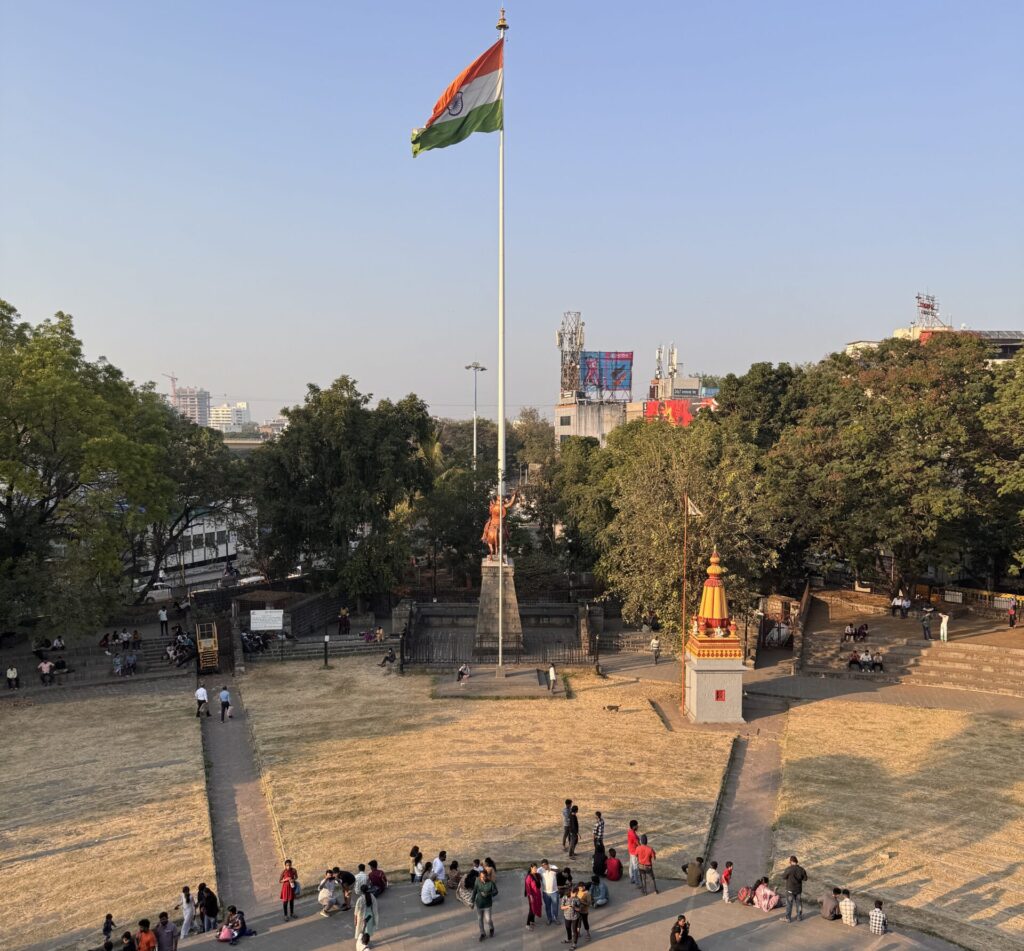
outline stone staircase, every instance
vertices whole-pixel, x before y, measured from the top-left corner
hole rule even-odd
[[[857,617],[833,611],[830,619],[826,605],[814,605],[804,640],[803,673],[809,676],[827,676],[880,682],[945,687],[1024,697],[1024,631],[1020,648],[971,643],[971,635],[987,632],[996,626],[993,620],[961,609],[951,619],[950,642],[928,641],[923,638],[919,621],[887,618],[878,615]],[[847,658],[854,647],[883,651],[885,672],[865,673],[847,670]],[[855,625],[863,621],[869,624],[869,638],[863,643],[840,642],[847,620]],[[932,625],[933,636],[938,637],[938,618]]]

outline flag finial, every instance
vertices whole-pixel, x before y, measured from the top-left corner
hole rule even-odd
[[[505,8],[501,6],[499,17],[496,27],[503,39],[505,31],[509,28],[505,15]]]

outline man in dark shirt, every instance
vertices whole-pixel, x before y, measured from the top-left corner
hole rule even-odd
[[[692,888],[696,888],[701,886],[704,875],[703,857],[697,857],[696,859],[683,865],[682,868],[687,878],[687,885]]]
[[[575,849],[579,841],[579,830],[578,805],[573,805],[570,810],[568,843],[569,847],[568,854],[570,858],[575,858]]]
[[[782,876],[786,889],[786,921],[791,923],[793,906],[796,906],[798,920],[802,920],[802,884],[808,877],[806,872],[799,864],[796,856],[792,855],[789,860],[789,864]]]

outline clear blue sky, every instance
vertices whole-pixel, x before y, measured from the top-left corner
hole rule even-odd
[[[160,381],[162,372],[254,404],[261,418],[302,397],[306,380],[324,384],[345,372],[378,397],[418,392],[439,415],[471,412],[471,360],[485,363],[483,405],[495,403],[496,135],[478,135],[458,146],[411,159],[409,137],[453,75],[493,42],[497,5],[478,2],[69,2],[0,0],[0,293],[35,321],[61,308],[74,314],[90,355],[105,355],[135,379]],[[583,311],[589,348],[636,350],[635,379],[649,378],[656,344],[674,338],[686,370],[742,371],[754,360],[814,360],[849,340],[882,336],[911,319],[916,291],[935,292],[953,321],[982,329],[1024,328],[1024,2],[893,0],[625,3],[510,1],[506,72],[509,404],[551,407],[559,384],[554,334],[564,309]]]

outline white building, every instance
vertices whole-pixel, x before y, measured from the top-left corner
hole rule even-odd
[[[189,387],[175,388],[169,399],[172,406],[182,415],[190,419],[198,425],[207,427],[210,423],[210,395],[208,391],[201,388]]]
[[[248,402],[237,402],[233,404],[227,403],[212,407],[209,411],[209,427],[225,433],[240,432],[244,425],[252,422]]]

